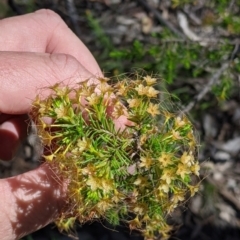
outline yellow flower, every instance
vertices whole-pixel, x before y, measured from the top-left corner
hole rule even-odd
[[[198,192],[199,188],[198,184],[197,186],[188,186],[190,191],[191,196],[192,198],[195,194],[196,193]]]
[[[93,175],[96,171],[96,169],[94,165],[91,164],[87,164],[89,165],[81,170],[83,171],[81,171],[83,175]]]
[[[49,88],[53,90],[56,94],[56,95],[61,96],[67,96],[69,94],[70,90],[68,87],[64,86],[61,86],[61,88],[59,83],[56,83],[54,86],[50,87]]]
[[[128,99],[127,101],[129,105],[130,108],[137,108],[140,104],[141,103],[140,99]]]
[[[112,113],[112,117],[116,118],[116,119],[123,115],[124,115],[124,109],[123,105],[119,102],[114,106],[114,109]]]
[[[108,179],[103,179],[101,183],[102,187],[104,193],[107,193],[114,189],[113,181]]]
[[[190,148],[190,149],[194,150],[194,148],[195,148],[197,143],[193,133],[193,131],[190,131],[187,133],[187,137],[190,141],[189,140],[188,144]]]
[[[157,79],[155,78],[150,77],[152,76],[147,76],[143,78],[146,82],[148,86],[149,84],[149,86],[155,84]]]
[[[146,206],[143,204],[139,204],[137,205],[133,208],[133,212],[138,215],[143,215],[146,211]]]
[[[104,83],[110,80],[110,78],[104,77],[99,77],[98,80],[102,83]]]
[[[163,191],[164,193],[168,193],[170,188],[169,189],[169,184],[164,183],[160,183],[160,186],[157,188],[161,191],[159,192]]]
[[[193,131],[192,130],[187,133],[187,138],[193,141],[196,141],[194,135]]]
[[[57,136],[53,136],[48,132],[50,131],[42,131],[42,138],[44,145],[49,146],[52,144],[52,140],[55,138],[57,138]]]
[[[95,92],[96,88],[96,84],[90,84],[92,85],[84,84],[83,85],[81,91],[82,92],[77,93],[81,96],[89,96],[93,93]]]
[[[143,176],[139,176],[135,181],[133,184],[139,186],[143,188],[147,186],[148,184],[148,179],[147,178]]]
[[[107,92],[111,92],[112,90],[111,86],[105,82],[101,82],[98,86],[97,89],[100,90],[101,93],[104,94]]]
[[[191,166],[191,171],[197,176],[199,176],[200,167],[198,163],[195,164]]]
[[[169,185],[174,178],[174,173],[172,169],[165,169],[164,168],[163,173],[161,177],[162,180],[166,181],[167,185],[168,183]]]
[[[55,154],[50,154],[52,155],[43,155],[43,158],[47,161],[52,162],[53,160],[56,156]]]
[[[159,128],[156,126],[151,127],[153,128],[148,129],[146,133],[150,135],[149,136],[153,134],[159,133]]]
[[[152,164],[152,159],[149,157],[148,156],[144,157],[142,157],[144,156],[140,157],[141,163],[138,165],[141,167],[146,167],[144,168],[149,169]]]
[[[176,174],[181,176],[182,179],[184,179],[185,175],[190,174],[190,172],[187,166],[181,163],[180,164],[179,162],[178,167]]]
[[[139,84],[136,88],[135,86],[135,90],[139,93],[137,94],[141,96],[143,95],[146,95],[148,92],[149,87],[145,87],[143,84]]]
[[[160,157],[158,159],[159,163],[160,162],[163,167],[165,167],[171,164],[172,162],[172,154],[168,153],[162,153]]]
[[[147,93],[145,94],[149,97],[154,98],[158,96],[156,95],[160,92],[156,90],[152,87],[146,87],[147,89]]]
[[[42,114],[46,113],[46,110],[50,107],[51,103],[50,105],[48,99],[47,101],[43,101],[43,103],[38,95],[36,99],[34,103],[33,101],[33,106],[38,108],[38,112],[41,114]]]
[[[174,194],[171,200],[172,200],[173,203],[178,204],[176,203],[181,202],[185,200],[184,193],[179,193],[181,192]]]
[[[182,138],[179,131],[172,130],[172,134],[173,140],[178,140],[182,139]]]
[[[57,118],[62,118],[68,116],[68,108],[62,104],[57,108],[56,107],[55,112],[57,116]]]
[[[91,190],[94,191],[101,187],[101,185],[99,181],[99,179],[92,177],[94,176],[89,176],[88,180],[86,182],[87,185],[90,186]]]
[[[134,218],[133,220],[129,220],[128,222],[130,230],[140,229],[142,225],[141,222],[140,222],[138,217]]]
[[[92,106],[98,104],[100,101],[100,96],[96,93],[92,93],[91,96],[86,98],[87,99],[90,106]]]
[[[150,103],[148,109],[147,107],[147,112],[153,116],[153,117],[160,114],[159,107],[157,104]]]
[[[147,134],[144,134],[140,136],[140,146],[142,146],[146,141],[148,137],[147,138]]]
[[[97,203],[97,207],[101,213],[104,213],[112,207],[112,205],[111,201],[106,199],[107,200],[103,200]]]
[[[125,84],[125,81],[124,81],[117,83],[115,86],[117,89],[118,90],[116,94],[122,96],[124,96],[126,94],[127,88]]]
[[[193,152],[196,146],[196,142],[194,141],[190,141],[189,140],[188,145],[191,151],[192,150],[193,150]]]
[[[185,126],[187,123],[186,118],[183,119],[179,116],[175,118],[175,128],[179,128]]]
[[[134,189],[131,194],[132,202],[136,202],[138,198],[139,192],[135,189]]]
[[[120,193],[116,191],[118,190],[114,189],[114,195],[112,197],[112,201],[115,203],[119,203],[121,200],[121,194],[118,194]]]
[[[69,232],[70,230],[74,228],[74,225],[76,221],[76,215],[75,217],[71,217],[66,219],[62,219],[58,220],[57,225],[60,230],[63,231]]]
[[[190,166],[194,163],[194,158],[191,151],[189,154],[185,151],[181,157],[180,161],[185,165]]]
[[[78,140],[77,143],[78,150],[79,152],[83,152],[89,145],[90,143],[90,139],[86,139],[84,136],[83,138]]]
[[[168,209],[167,214],[171,214],[178,206],[178,204],[174,203],[172,203],[168,205],[167,209],[167,211]]]
[[[151,219],[147,213],[143,216],[142,220],[145,222],[147,222],[151,221]]]
[[[157,239],[155,237],[155,233],[154,235],[152,228],[151,230],[151,226],[147,225],[146,228],[148,229],[149,227],[149,230],[144,230],[143,232],[144,238],[148,240],[152,240]]]
[[[173,116],[174,118],[174,114],[167,112],[169,111],[164,111],[163,114],[165,116],[165,120],[164,124],[166,124]]]

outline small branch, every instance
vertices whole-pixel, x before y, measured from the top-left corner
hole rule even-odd
[[[146,1],[147,0],[138,0],[138,1],[147,11],[152,12],[155,18],[161,23],[171,30],[174,34],[183,39],[186,39],[185,35],[173,26],[172,24],[162,17],[162,15],[158,12],[160,11],[158,11],[149,5]]]
[[[179,11],[177,14],[177,19],[178,17],[179,24],[182,30],[187,37],[188,38],[193,41],[199,42],[198,43],[202,46],[206,46],[206,44],[207,43],[203,42],[202,38],[198,36],[190,29],[189,24],[187,18],[183,13]]]
[[[216,84],[220,77],[223,73],[229,66],[230,63],[228,62],[223,64],[222,64],[221,68],[214,73],[210,79],[207,84],[201,91],[194,99],[192,102],[190,102],[186,107],[185,106],[181,112],[183,113],[187,113],[192,110],[192,109],[196,104],[197,103],[202,100],[205,95],[210,91],[212,86]]]
[[[213,47],[214,49],[218,48],[223,45],[233,46],[236,47],[236,45],[240,44],[240,41],[237,39],[230,40],[225,38],[211,39],[203,38],[199,41],[193,41],[189,39],[170,38],[162,39],[156,39],[152,38],[151,41],[152,44],[173,44],[182,44],[195,45],[199,44],[199,46],[201,42],[203,42],[207,44],[203,47]],[[231,61],[232,60],[235,58],[231,57]],[[240,52],[238,52],[238,56],[239,54]],[[227,39],[227,43],[226,41]]]
[[[237,209],[238,210],[240,211],[240,203],[238,199],[232,194],[231,193],[231,192],[224,187],[222,186],[211,178],[209,177],[206,178],[209,183],[215,186],[218,190],[219,194],[220,194],[226,199],[232,203]]]
[[[240,41],[237,42],[239,43],[236,43],[234,48],[231,54],[230,59],[231,61],[239,57],[240,53]]]
[[[187,17],[185,16],[186,15],[180,12],[177,12],[177,18],[179,22],[179,24],[184,33],[190,40],[195,41],[199,41],[202,39],[198,36],[190,29],[189,24],[187,20]]]

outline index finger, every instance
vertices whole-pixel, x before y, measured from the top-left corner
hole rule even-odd
[[[68,54],[74,57],[91,73],[96,76],[102,76],[100,68],[92,55],[87,48],[75,34],[73,33],[59,16],[51,10],[44,9],[28,14],[4,19],[0,21],[0,51],[12,51],[31,52],[54,53],[61,53]]]

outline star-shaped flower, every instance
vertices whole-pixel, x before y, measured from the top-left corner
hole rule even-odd
[[[153,117],[160,114],[159,108],[158,104],[156,104],[150,103],[147,109],[147,112],[153,116]]]
[[[144,77],[143,79],[146,81],[147,85],[151,86],[152,85],[156,83],[157,79],[156,78],[152,78],[152,77],[148,75],[149,76]]]
[[[152,164],[152,158],[151,158],[147,156],[141,156],[140,159],[141,163],[138,165],[141,167],[146,167],[144,168],[149,169]]]
[[[160,92],[155,89],[156,88],[150,87],[145,87],[147,88],[147,92],[146,95],[151,98],[156,98],[158,93]]]

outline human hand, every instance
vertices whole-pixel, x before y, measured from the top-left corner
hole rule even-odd
[[[49,10],[41,10],[34,13],[21,16],[4,19],[0,21],[0,159],[8,160],[12,158],[14,152],[20,141],[27,135],[27,114],[31,107],[31,102],[36,96],[38,89],[51,86],[58,82],[72,83],[96,76],[102,76],[101,70],[91,54],[81,41],[75,36],[58,15]],[[31,232],[35,231],[53,221],[57,216],[64,203],[64,190],[66,186],[60,183],[53,171],[47,164],[43,164],[37,169],[15,177],[0,180],[0,190],[1,194],[0,207],[0,239],[5,240],[18,239]]]

